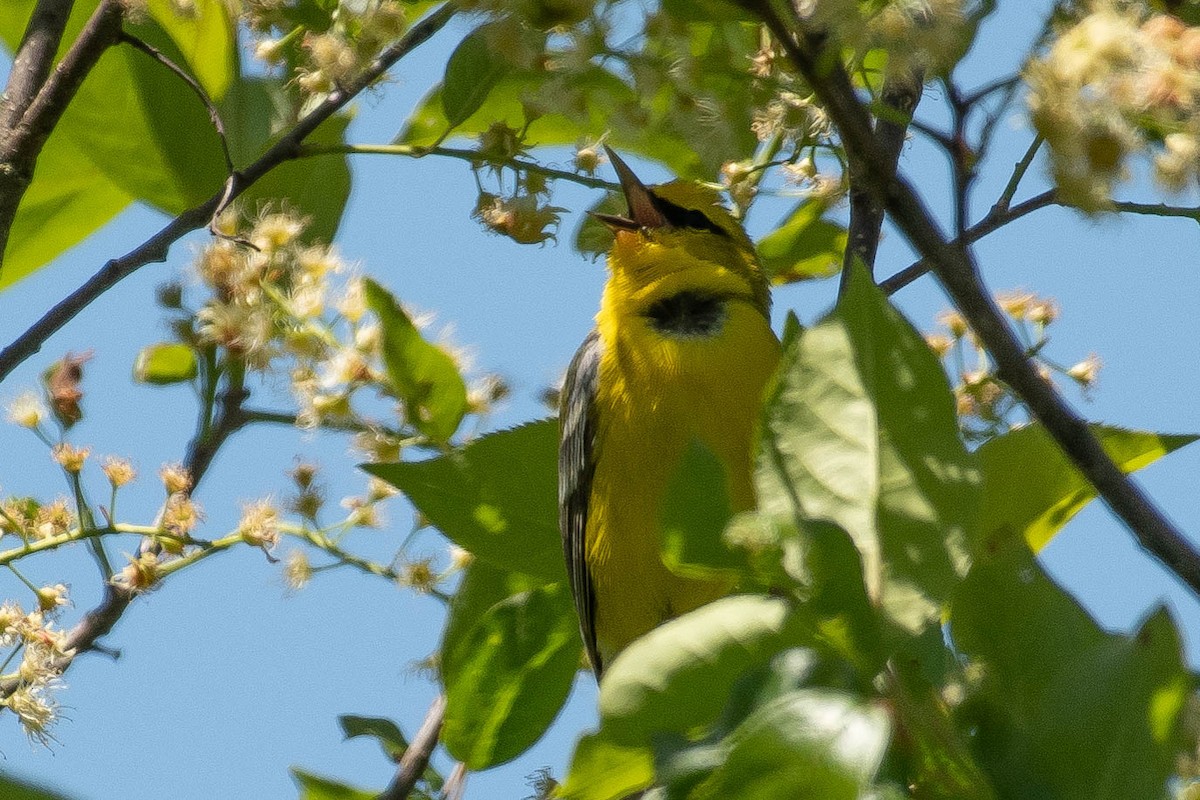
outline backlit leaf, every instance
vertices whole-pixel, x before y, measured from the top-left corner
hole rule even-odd
[[[546,420],[482,436],[455,452],[424,461],[366,465],[362,468],[398,487],[435,527],[476,556],[504,570],[532,575],[553,582],[566,581],[557,509],[557,453],[558,427],[556,421]]]
[[[382,355],[391,387],[404,402],[408,421],[433,440],[444,443],[454,434],[467,410],[466,386],[455,362],[443,348],[427,341],[405,311],[387,291],[371,279],[364,279],[366,303],[380,320]]]
[[[1096,496],[1095,489],[1083,476],[1039,423],[1034,423],[987,440],[978,450],[979,461],[984,477],[984,493],[976,549],[1004,538],[1022,535],[1035,552],[1043,548],[1065,524]],[[1196,440],[1198,436],[1163,434],[1093,424],[1092,430],[1116,465],[1128,473],[1141,469],[1159,458]]]
[[[564,704],[580,662],[582,648],[569,591],[561,583],[520,593],[496,605],[483,615],[464,637],[452,656],[453,670],[443,670],[447,699],[442,741],[453,756],[475,771],[511,760],[523,752],[541,737]]]

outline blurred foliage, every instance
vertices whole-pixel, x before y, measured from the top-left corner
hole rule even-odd
[[[666,798],[1159,798],[1184,785],[1176,760],[1195,753],[1194,675],[1182,661],[1179,633],[1166,611],[1154,611],[1131,636],[1106,632],[1044,573],[1034,556],[1096,494],[1036,423],[992,432],[975,451],[964,445],[958,404],[937,354],[857,267],[837,307],[807,330],[788,320],[781,369],[766,398],[755,462],[759,509],[732,517],[717,462],[704,448],[692,448],[679,466],[663,510],[663,561],[680,575],[727,575],[739,591],[660,626],[622,652],[605,672],[598,728],[583,735],[556,797],[615,800],[652,786]],[[447,59],[442,80],[420,101],[390,144],[398,154],[465,158],[479,181],[477,215],[489,229],[526,242],[546,242],[561,210],[548,202],[556,179],[595,183],[601,143],[658,163],[676,175],[723,187],[743,219],[763,191],[793,196],[791,210],[756,245],[773,284],[834,276],[841,271],[848,231],[830,212],[844,190],[844,155],[822,111],[759,24],[740,6],[722,1],[639,3],[525,0],[518,3],[464,2],[471,24]],[[342,395],[315,393],[345,429],[375,436],[388,456],[363,468],[405,494],[425,522],[465,551],[441,643],[431,662],[447,697],[442,743],[467,769],[483,770],[518,757],[543,736],[565,702],[581,665],[581,646],[563,565],[557,514],[557,423],[550,419],[476,437],[462,429],[479,404],[450,349],[431,341],[410,311],[377,282],[363,281],[362,309],[342,312],[353,346],[313,331],[313,316],[294,311],[304,278],[270,267],[239,292],[271,295],[261,364],[195,325],[190,311],[173,320],[178,340],[147,345],[134,368],[137,382],[193,385],[213,417],[217,398],[243,390],[246,367],[263,369],[286,352],[308,370],[308,384],[326,389],[331,353],[359,350]],[[219,137],[199,99],[179,77],[130,47],[115,47],[99,61],[45,146],[9,237],[0,289],[53,261],[136,201],[171,216],[207,201],[228,180]],[[308,110],[433,3],[150,1],[126,28],[194,76],[223,116],[235,169],[252,163]],[[304,158],[280,166],[247,190],[241,210],[264,226],[267,208],[306,218],[294,247],[334,238],[351,188],[344,112],[316,128]],[[1122,470],[1134,471],[1198,438],[1097,426],[1096,432]],[[874,101],[891,57],[868,32],[844,48],[858,86]],[[393,761],[410,747],[399,724],[385,718],[344,716],[345,736],[374,738]],[[348,395],[367,385],[393,404],[400,432],[352,415]],[[295,769],[301,799],[367,799],[377,794]],[[0,38],[12,52],[35,0],[11,0],[0,14]],[[586,219],[573,241],[580,253],[602,254],[611,240],[604,226]],[[572,170],[530,166],[536,147],[575,147]],[[353,565],[336,540],[306,526],[292,533]],[[17,799],[55,796],[0,775],[0,795]],[[63,48],[71,44],[98,0],[75,2]],[[438,797],[446,781],[430,767],[411,796]],[[260,39],[257,50],[276,70],[244,62],[247,25]],[[949,74],[968,41],[948,41],[938,74]],[[247,299],[207,276],[226,312]],[[841,4],[874,19],[903,4]],[[966,19],[969,32],[996,4],[974,3]],[[407,584],[438,594],[438,580],[411,577]],[[395,567],[366,564],[367,571],[397,580]],[[1159,3],[1196,21],[1192,4]],[[593,210],[620,211],[610,196]],[[378,330],[358,323],[369,310]]]

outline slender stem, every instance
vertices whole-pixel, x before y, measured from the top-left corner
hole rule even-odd
[[[956,240],[955,245],[972,244],[1000,228],[1033,212],[1049,206],[1071,207],[1060,199],[1055,190],[1048,190],[1014,206],[1002,208],[999,200],[986,217],[966,231],[961,239]],[[1200,222],[1200,207],[1180,207],[1161,204],[1146,204],[1121,201],[1114,204],[1114,210],[1121,213],[1189,219]],[[931,270],[931,264],[927,258],[923,258],[878,284],[887,293],[891,295]]]
[[[33,554],[56,549],[62,546],[93,538],[116,534],[144,535],[153,535],[159,532],[158,527],[124,524],[116,524],[99,528],[78,528],[58,535],[36,540],[20,546],[0,551],[0,566],[6,565],[12,562]]]
[[[37,352],[48,338],[104,292],[148,263],[165,260],[170,246],[184,235],[208,224],[218,209],[234,199],[278,165],[298,157],[302,142],[323,122],[346,105],[359,93],[377,80],[401,58],[427,40],[447,23],[457,9],[451,1],[419,21],[396,43],[388,47],[358,76],[333,92],[299,121],[257,160],[240,172],[235,172],[227,186],[199,205],[180,214],[152,237],[122,257],[111,260],[81,286],[57,304],[0,353],[0,382],[21,363]]]
[[[452,158],[470,162],[477,165],[483,160],[476,150],[438,146],[426,147],[398,144],[321,145],[304,145],[298,154],[300,158],[327,155],[399,155],[419,158],[430,155]],[[504,165],[516,170],[536,173],[550,178],[568,181],[591,188],[619,190],[619,184],[574,172],[548,167],[533,161],[515,158],[507,160]]]
[[[443,723],[446,703],[445,695],[438,695],[431,704],[420,728],[401,758],[397,771],[390,785],[378,796],[376,800],[406,800],[427,768],[431,756],[437,745]]]
[[[886,155],[878,150],[866,112],[840,62],[840,53],[822,32],[811,30],[805,22],[793,16],[786,24],[768,0],[741,0],[743,5],[758,13],[783,45],[790,60],[809,83],[839,131],[846,150],[862,160],[865,174],[885,203],[899,230],[926,260],[960,312],[967,319],[996,364],[998,377],[1010,386],[1094,487],[1111,510],[1123,520],[1144,547],[1200,595],[1200,555],[1136,484],[1115,465],[1089,427],[1037,372],[981,280],[971,250],[946,240],[910,183],[899,175],[892,177]]]
[[[993,207],[992,212],[1002,212],[1007,211],[1022,179],[1031,165],[1043,142],[1043,138],[1039,133],[1034,138],[1022,158],[1018,161],[1008,182]]]

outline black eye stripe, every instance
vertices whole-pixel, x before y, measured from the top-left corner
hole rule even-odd
[[[651,197],[655,207],[667,220],[672,227],[707,231],[725,237],[729,235],[724,229],[717,225],[699,210],[684,208],[652,193]]]

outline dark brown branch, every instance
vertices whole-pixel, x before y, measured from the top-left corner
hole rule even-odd
[[[850,214],[847,245],[838,295],[845,292],[852,262],[857,258],[872,274],[884,218],[884,207],[864,184],[861,165],[852,157],[849,166],[850,188],[849,194]],[[874,135],[878,149],[891,165],[891,175],[895,172],[913,112],[921,99],[923,75],[917,72],[888,75],[883,86],[880,99],[884,109],[876,121]]]
[[[73,0],[39,0],[33,9],[22,40],[15,52],[7,85],[0,103],[0,141],[16,126],[48,76],[73,6]]]
[[[303,142],[317,127],[343,107],[356,95],[380,77],[397,61],[442,28],[456,11],[452,4],[446,4],[414,25],[403,38],[387,48],[356,78],[332,93],[302,119],[258,159],[241,172],[235,172],[227,186],[200,205],[182,213],[147,241],[122,257],[109,261],[86,282],[52,308],[37,322],[0,353],[0,382],[18,365],[37,352],[48,338],[104,292],[148,263],[164,261],[171,245],[184,235],[206,225],[220,206],[234,199],[275,167],[298,156]]]
[[[438,695],[432,703],[421,726],[402,756],[396,773],[390,785],[378,796],[377,800],[406,800],[427,768],[430,759],[438,743],[444,718],[446,700],[445,695]]]
[[[235,169],[229,147],[227,133],[218,109],[199,82],[159,50],[132,34],[123,31],[120,36],[120,41],[147,55],[181,79],[192,91],[206,108],[213,126],[218,136],[228,175],[233,175]]]
[[[85,25],[78,37],[61,61],[47,76],[17,122],[7,131],[0,145],[0,255],[4,252],[13,220],[20,202],[32,179],[37,159],[45,143],[86,77],[105,51],[118,40],[124,10],[119,0],[103,0]]]
[[[789,58],[813,89],[838,130],[848,154],[862,163],[869,189],[881,200],[899,229],[930,267],[961,313],[970,323],[996,364],[999,377],[1011,387],[1095,488],[1110,509],[1129,527],[1142,545],[1196,592],[1200,594],[1200,557],[1185,538],[1130,478],[1113,463],[1087,425],[1039,375],[980,278],[969,249],[947,241],[914,189],[901,175],[891,176],[887,159],[875,142],[868,116],[840,62],[838,50],[828,47],[824,36],[797,19],[784,23],[768,0],[741,0],[743,5],[759,14],[784,46]]]

